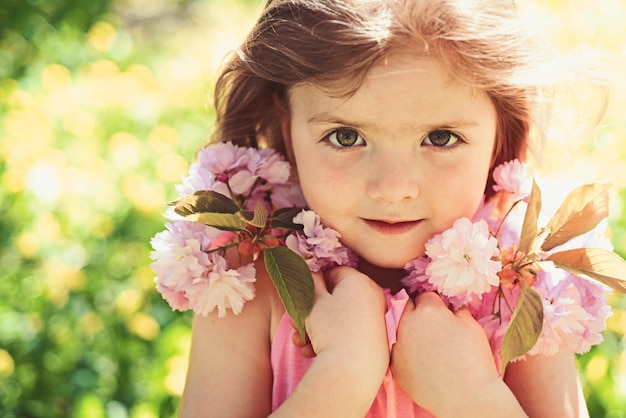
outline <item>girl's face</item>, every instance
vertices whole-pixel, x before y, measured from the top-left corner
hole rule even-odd
[[[371,264],[386,268],[402,268],[406,262],[423,254],[426,240],[450,227],[457,217],[472,217],[481,201],[491,163],[496,133],[496,111],[487,95],[482,91],[471,89],[453,78],[438,61],[432,58],[395,54],[372,68],[356,94],[348,98],[336,98],[309,84],[296,85],[289,91],[291,146],[303,192],[309,207],[317,212],[325,225],[339,231],[343,243]]]

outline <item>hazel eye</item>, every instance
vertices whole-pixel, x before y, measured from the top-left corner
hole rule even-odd
[[[356,130],[348,128],[341,128],[336,130],[329,134],[327,138],[330,143],[337,147],[351,147],[357,145],[362,145],[365,143],[364,141]]]
[[[438,130],[429,132],[423,143],[427,145],[430,145],[438,147],[449,147],[455,144],[460,140],[458,136],[451,132],[447,130]]]

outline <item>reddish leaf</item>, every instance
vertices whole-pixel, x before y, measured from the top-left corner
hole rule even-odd
[[[564,202],[556,213],[546,226],[550,233],[541,247],[542,250],[547,251],[595,228],[599,222],[608,216],[609,184],[587,184],[574,189],[566,198]]]
[[[541,298],[539,294],[529,286],[522,285],[519,298],[514,309],[510,322],[503,339],[502,348],[502,371],[510,361],[527,353],[536,343],[541,332],[543,324],[543,307]]]
[[[532,188],[520,236],[520,240],[518,248],[520,252],[528,254],[528,251],[532,243],[538,235],[538,230],[537,223],[542,204],[541,191],[533,178]]]
[[[598,248],[582,248],[553,253],[546,259],[552,261],[556,266],[576,275],[589,277],[599,281],[609,286],[620,293],[626,293],[626,261],[613,252]]]

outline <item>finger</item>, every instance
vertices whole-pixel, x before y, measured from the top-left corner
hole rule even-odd
[[[305,334],[305,339],[303,340],[299,332],[295,331],[292,335],[292,341],[296,346],[303,347],[307,344],[311,343],[310,342],[308,335]]]
[[[473,317],[468,308],[466,307],[461,307],[455,312],[457,316],[462,317]]]
[[[304,342],[298,332],[294,332],[292,335],[292,341],[300,350],[301,355],[307,358],[311,358],[316,356],[316,355],[307,334]]]
[[[325,278],[328,292],[332,293],[335,288],[345,279],[350,276],[355,274],[359,274],[355,269],[350,267],[344,266],[340,266],[327,271]]]
[[[438,294],[434,292],[424,292],[419,294],[414,298],[415,306],[434,306],[432,307],[441,306],[445,306],[444,302]]]
[[[425,292],[416,296],[414,300],[415,304],[414,312],[420,312],[420,315],[434,315],[441,318],[454,316],[454,314],[442,299],[441,296],[434,292]]]
[[[465,307],[458,309],[455,313],[456,317],[462,320],[467,323],[468,322],[470,322],[478,324],[477,320],[476,319],[472,314],[467,307]]]
[[[315,296],[316,298],[322,295],[330,293],[328,291],[328,290],[325,278],[323,274],[323,273],[316,272],[318,273],[313,272],[312,275],[314,284],[314,288]]]
[[[311,344],[308,344],[300,348],[300,352],[303,357],[308,358],[313,358],[317,355],[316,354]]]

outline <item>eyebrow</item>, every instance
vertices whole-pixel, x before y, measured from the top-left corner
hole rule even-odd
[[[315,114],[307,119],[307,124],[329,123],[338,124],[342,124],[353,125],[353,123],[346,122],[334,115],[330,113],[322,112],[324,113]]]
[[[318,114],[313,115],[307,119],[307,124],[321,124],[325,123],[357,127],[369,127],[367,128],[375,127],[375,125],[367,122],[353,121],[344,120],[331,113],[323,112]],[[475,127],[479,125],[477,121],[470,119],[456,119],[452,120],[442,120],[441,122],[418,126],[418,124],[412,127],[417,130],[419,129],[427,131],[437,129],[449,129],[468,128]]]

